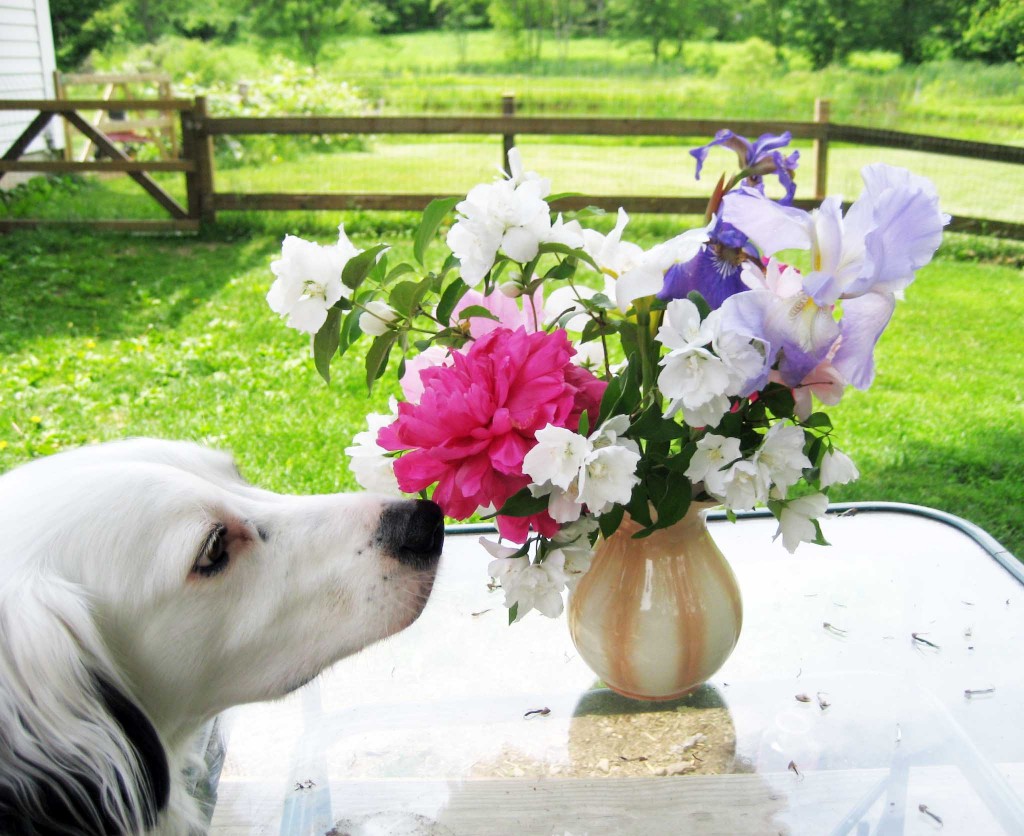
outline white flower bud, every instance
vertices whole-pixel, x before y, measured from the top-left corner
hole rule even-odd
[[[359,327],[363,333],[375,337],[382,336],[389,330],[387,326],[397,318],[397,312],[383,301],[374,300],[366,303],[364,312],[359,316]]]

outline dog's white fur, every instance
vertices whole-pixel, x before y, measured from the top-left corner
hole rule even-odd
[[[254,488],[242,480],[230,457],[189,443],[136,440],[84,448],[27,464],[0,478],[0,831],[4,792],[24,809],[46,804],[40,789],[68,793],[62,782],[72,772],[87,773],[106,798],[104,815],[123,833],[145,832],[145,761],[110,711],[99,683],[123,696],[151,722],[170,766],[170,797],[151,832],[181,834],[198,825],[196,806],[185,792],[182,774],[196,731],[217,713],[235,704],[279,697],[311,679],[329,664],[407,626],[420,614],[433,582],[437,553],[418,564],[399,561],[381,537],[382,516],[396,501],[372,495],[285,496]],[[216,527],[224,525],[227,566],[209,577],[197,571],[196,560]],[[40,833],[64,831],[46,829],[45,810],[37,809]]]

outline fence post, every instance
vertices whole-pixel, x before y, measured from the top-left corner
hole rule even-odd
[[[823,200],[827,194],[827,173],[828,139],[829,131],[828,126],[830,115],[830,101],[825,99],[815,99],[814,112],[814,121],[823,126],[821,137],[813,141],[813,153],[815,161],[815,171],[814,196],[815,200]]]
[[[197,150],[198,140],[198,128],[194,100],[193,108],[180,111],[181,159],[192,162],[197,166],[194,170],[185,172],[187,211],[189,219],[200,220],[200,201]]]
[[[61,116],[61,120],[64,134],[64,144],[62,157],[64,161],[69,162],[73,160],[73,153],[72,148],[73,136],[70,124],[67,119]],[[67,98],[62,71],[54,70],[53,74],[54,84],[54,98],[57,100],[63,100]]]
[[[200,222],[204,224],[215,222],[214,193],[214,164],[213,141],[206,129],[207,111],[207,98],[199,95],[195,100],[193,114],[194,123],[193,143],[196,165],[196,206]]]
[[[503,169],[506,173],[511,173],[509,158],[510,151],[515,146],[515,135],[511,133],[507,133],[503,135],[503,155],[502,159]],[[513,117],[516,111],[515,96],[511,93],[507,93],[502,96],[502,115],[505,117]]]

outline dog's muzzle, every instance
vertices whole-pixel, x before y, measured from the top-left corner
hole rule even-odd
[[[435,565],[440,556],[444,539],[444,519],[440,507],[430,500],[410,500],[397,502],[386,507],[382,514],[376,540],[383,550],[411,568],[427,569]]]

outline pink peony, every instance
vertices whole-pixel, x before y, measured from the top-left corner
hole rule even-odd
[[[576,430],[582,410],[596,417],[605,384],[570,361],[574,352],[564,331],[528,333],[525,329],[496,328],[473,342],[466,353],[453,353],[451,366],[434,366],[419,372],[424,388],[418,403],[399,403],[398,418],[378,433],[378,444],[386,450],[407,451],[395,461],[395,472],[401,490],[412,494],[437,483],[432,497],[452,519],[465,519],[482,508],[499,506],[531,481],[522,471],[523,458],[534,445],[536,432],[549,424]],[[530,525],[539,531],[556,531],[558,526],[545,515],[527,520],[498,517],[501,535],[523,540]]]

